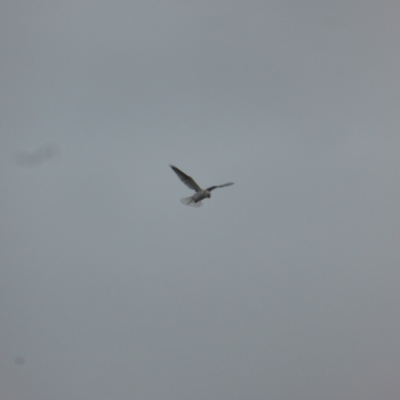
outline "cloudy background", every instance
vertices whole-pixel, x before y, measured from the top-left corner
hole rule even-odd
[[[0,398],[7,400],[117,400],[196,399],[397,400],[400,392],[400,216],[399,160],[400,142],[400,3],[393,1],[240,1],[17,1],[1,1],[0,26],[1,47],[0,136]],[[192,194],[167,166],[172,162],[205,186],[233,181],[236,185],[215,191],[199,210],[183,206],[178,199]]]

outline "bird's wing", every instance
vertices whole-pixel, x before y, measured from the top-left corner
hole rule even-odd
[[[226,183],[221,185],[214,186],[207,188],[207,191],[211,192],[213,190],[217,188],[220,188],[233,185],[235,183],[231,182],[228,182],[230,183]]]
[[[198,192],[202,191],[202,190],[194,180],[189,176],[184,173],[176,167],[172,165],[170,165],[170,166],[177,175],[179,178],[186,186],[195,191]]]

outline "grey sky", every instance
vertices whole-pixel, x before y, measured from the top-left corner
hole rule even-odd
[[[398,400],[400,361],[400,220],[399,216],[400,86],[400,4],[393,1],[131,1],[85,1],[2,1],[0,17],[1,56],[0,216],[0,397],[9,400],[209,399]],[[235,186],[215,191],[199,210],[183,206],[178,199],[192,194],[168,167],[174,163],[204,187],[233,180]]]

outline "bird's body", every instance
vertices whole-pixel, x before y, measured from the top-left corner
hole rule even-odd
[[[195,194],[191,196],[186,198],[182,198],[181,201],[183,204],[198,207],[202,206],[201,201],[206,198],[211,198],[211,191],[217,188],[233,185],[233,181],[222,185],[214,186],[210,187],[206,189],[202,189],[192,178],[184,173],[176,167],[172,165],[169,165],[177,175],[182,182],[191,189],[195,191]]]
[[[182,198],[181,201],[183,204],[188,205],[195,207],[199,207],[203,205],[201,201],[206,198],[210,198],[211,197],[211,193],[206,190],[201,190],[203,191],[197,192],[192,196],[186,198]]]

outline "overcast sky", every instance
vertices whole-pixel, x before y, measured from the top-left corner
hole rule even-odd
[[[304,400],[398,400],[400,361],[400,165],[400,3],[395,1],[349,0],[328,1],[282,0],[258,1],[36,1],[1,1],[0,22],[0,182],[0,398],[7,400],[240,400],[287,399]],[[175,164],[204,187],[233,181],[236,185],[214,191],[199,210],[182,205],[178,199],[192,194],[167,165]]]

